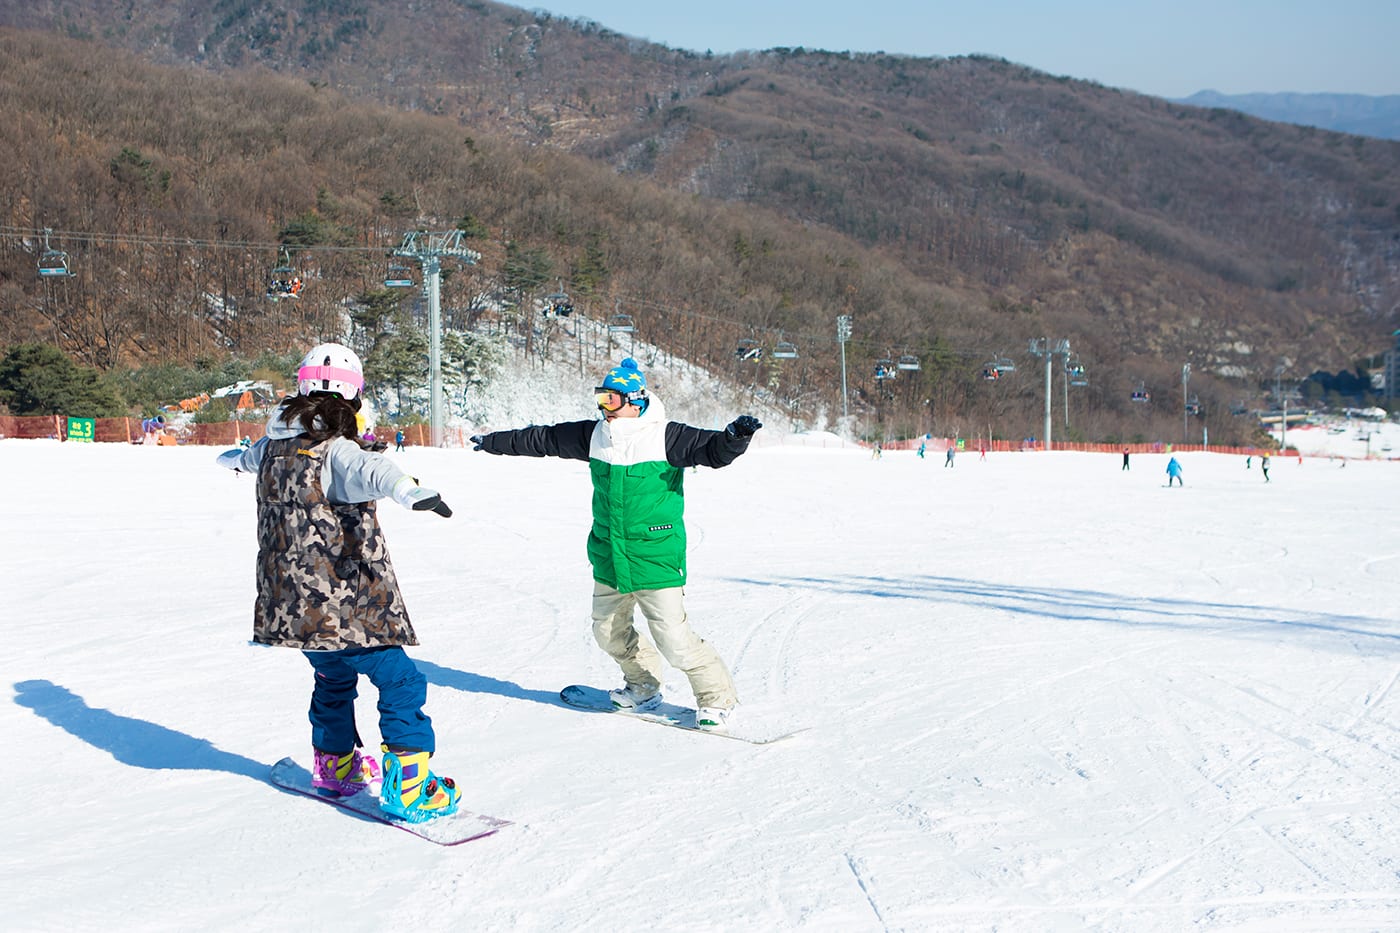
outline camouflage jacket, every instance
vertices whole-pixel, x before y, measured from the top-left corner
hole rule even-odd
[[[257,500],[258,524],[257,594],[254,625],[254,642],[310,650],[339,650],[351,647],[418,644],[400,593],[373,501],[338,505],[328,500],[322,487],[322,461],[332,440],[307,448],[304,436],[268,440],[258,468]]]

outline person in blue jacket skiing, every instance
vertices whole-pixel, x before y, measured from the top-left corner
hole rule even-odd
[[[698,727],[710,730],[726,729],[739,699],[730,672],[714,648],[691,629],[682,599],[687,577],[683,487],[684,469],[693,466],[725,467],[745,452],[761,423],[751,415],[741,415],[721,431],[707,430],[668,420],[661,399],[648,394],[646,379],[635,360],[628,358],[609,371],[594,392],[601,418],[473,435],[474,449],[498,455],[566,458],[590,462],[593,522],[586,546],[594,577],[592,616],[594,640],[620,665],[625,685],[609,694],[614,707],[639,712],[661,705],[662,659],[686,675],[696,699]],[[633,614],[640,607],[654,643],[637,633]]]
[[[1167,465],[1166,470],[1169,482],[1168,487],[1172,486],[1174,482],[1184,487],[1184,481],[1182,478],[1183,468],[1175,457],[1171,457]]]
[[[422,487],[384,455],[367,449],[358,436],[356,415],[361,406],[363,368],[356,353],[339,344],[322,344],[310,350],[298,371],[298,395],[290,397],[271,415],[266,435],[250,447],[220,454],[220,466],[256,475],[258,550],[253,639],[256,643],[300,649],[315,671],[310,710],[313,750],[312,786],[327,797],[379,792],[384,811],[414,823],[455,813],[460,795],[453,781],[433,774],[427,766],[436,744],[431,721],[422,709],[426,700],[426,679],[402,648],[419,644],[402,599],[375,509],[377,498],[392,498],[406,508],[450,517],[452,513],[437,492]],[[359,675],[365,674],[378,690],[383,776],[372,756],[362,756],[353,712]]]

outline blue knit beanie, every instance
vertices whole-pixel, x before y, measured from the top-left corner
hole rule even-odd
[[[608,371],[601,383],[600,388],[618,392],[631,404],[645,412],[648,404],[647,398],[646,379],[635,360],[629,357],[622,360],[618,366]]]
[[[618,366],[610,370],[605,376],[601,384],[601,388],[618,392],[626,397],[630,397],[633,393],[642,392],[641,398],[645,398],[646,380],[644,374],[640,371],[639,364],[631,357],[623,359]]]

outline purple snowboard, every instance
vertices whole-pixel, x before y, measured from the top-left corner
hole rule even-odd
[[[378,798],[365,792],[348,797],[323,796],[312,786],[310,773],[290,758],[284,758],[271,768],[270,779],[274,785],[394,827],[440,845],[448,846],[461,844],[493,834],[503,827],[510,825],[510,821],[477,814],[461,809],[450,816],[436,818],[420,823],[411,823],[392,816],[380,808]]]

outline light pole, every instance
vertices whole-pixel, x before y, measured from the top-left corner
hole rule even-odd
[[[840,315],[837,319],[837,337],[841,352],[842,393],[843,413],[843,419],[848,418],[846,354],[845,347],[851,336],[851,327],[852,319],[850,315]]]
[[[1189,380],[1191,372],[1191,366],[1189,362],[1183,365],[1181,373],[1183,392],[1183,444],[1188,443],[1189,439],[1189,428],[1188,424],[1189,406],[1187,393]]]
[[[1275,395],[1281,405],[1282,416],[1280,422],[1280,446],[1279,455],[1284,456],[1286,451],[1287,409],[1287,394],[1282,388],[1282,376],[1286,369],[1285,363],[1281,362],[1275,367]]]
[[[430,444],[434,447],[442,447],[444,420],[442,404],[440,301],[440,258],[445,257],[455,258],[470,265],[480,259],[480,254],[461,245],[462,230],[455,230],[444,233],[432,233],[417,231],[406,234],[400,246],[393,251],[391,255],[412,260],[420,264],[429,305]]]

